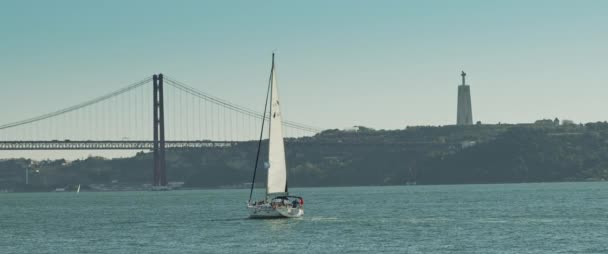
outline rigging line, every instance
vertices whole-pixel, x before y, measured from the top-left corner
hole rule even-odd
[[[254,116],[260,118],[263,116],[254,111],[223,100],[206,94],[182,83],[169,79],[168,80],[170,85],[178,89],[191,94],[200,98],[208,100],[213,103],[238,112]],[[286,120],[283,120],[283,125],[301,129],[310,132],[316,133],[320,132],[320,129],[315,127],[309,126],[302,124]]]
[[[271,75],[269,79],[264,108],[264,114],[262,117],[262,124],[259,137],[257,151],[252,180],[249,199],[248,203],[251,203],[251,200],[255,183],[256,174],[259,160],[260,156],[261,147],[264,130],[264,126],[267,107],[269,103],[269,97],[271,88],[272,76],[272,72]]]
[[[50,113],[27,119],[16,122],[0,125],[0,130],[14,127],[35,122],[53,117],[73,111],[84,107],[89,106],[108,99],[121,94],[127,92],[148,82],[151,80],[151,77],[147,77],[146,79],[140,81],[113,92],[79,104],[66,108]]]

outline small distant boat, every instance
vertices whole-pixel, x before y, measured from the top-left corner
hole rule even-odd
[[[285,158],[284,143],[282,131],[282,122],[276,77],[276,73],[273,52],[271,72],[264,113],[257,154],[249,200],[247,206],[250,218],[289,218],[300,217],[304,215],[304,201],[302,197],[289,195],[287,181],[287,174]],[[263,134],[264,126],[264,120],[266,117],[266,108],[268,104],[268,93],[270,93],[269,139],[268,154],[268,161],[265,165],[268,171],[266,190],[266,196],[264,200],[256,201],[252,201],[252,197]]]
[[[168,191],[173,190],[168,186],[153,186],[151,190],[154,191]]]
[[[76,191],[76,193],[79,193],[80,192],[80,188],[81,186],[79,183]]]

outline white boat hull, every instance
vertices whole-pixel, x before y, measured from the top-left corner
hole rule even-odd
[[[151,190],[154,191],[169,191],[172,189],[168,186],[153,186]]]
[[[261,205],[248,205],[249,217],[252,218],[283,218],[284,216],[277,211],[277,210],[273,208],[268,204],[265,204]]]
[[[283,216],[289,218],[295,218],[300,217],[304,215],[304,211],[303,208],[296,208],[288,207],[286,208],[277,208],[276,210]]]
[[[261,219],[284,218],[294,218],[303,216],[304,212],[303,208],[299,207],[295,208],[291,207],[277,207],[273,208],[270,204],[267,203],[259,205],[248,205],[249,217],[252,218]]]

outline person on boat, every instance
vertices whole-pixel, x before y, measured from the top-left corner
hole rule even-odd
[[[302,207],[304,205],[304,201],[303,198],[301,198],[299,199],[300,203],[300,207]]]
[[[289,198],[284,197],[280,198],[282,199],[282,205],[286,206],[290,205],[290,203],[288,199]]]
[[[297,208],[299,203],[298,201],[294,199],[292,202],[292,208]]]

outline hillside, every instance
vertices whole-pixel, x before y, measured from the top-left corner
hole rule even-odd
[[[564,125],[555,124],[550,121],[540,121],[535,124],[509,125],[489,125],[426,127],[411,127],[401,130],[375,130],[363,127],[351,131],[327,130],[312,137],[286,140],[289,181],[291,186],[399,185],[408,183],[429,184],[495,183],[561,181],[608,180],[608,123],[590,123],[583,125],[568,124]],[[0,161],[0,189],[18,190],[23,189],[25,167],[30,167],[30,185],[27,189],[42,190],[79,184],[108,184],[114,181],[122,184],[139,186],[152,182],[152,154],[145,152],[130,158],[110,159],[95,157],[68,162],[64,160],[44,161],[33,161],[26,159],[13,159]],[[229,147],[167,150],[168,177],[170,181],[184,182],[186,187],[199,187],[212,188],[224,186],[241,186],[250,181],[255,157],[256,142],[242,142]],[[266,179],[263,169],[257,179]]]

